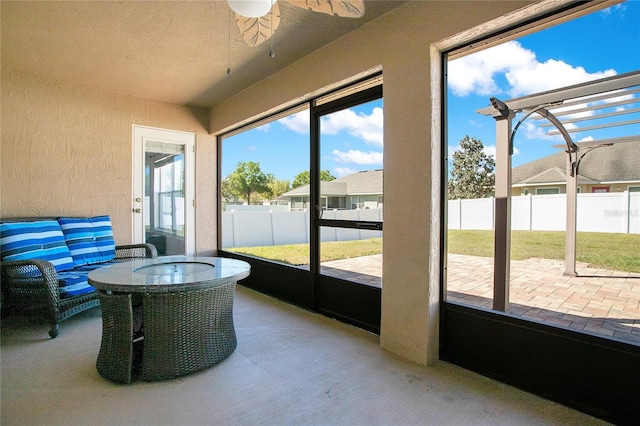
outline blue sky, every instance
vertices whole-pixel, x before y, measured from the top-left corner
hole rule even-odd
[[[489,154],[495,154],[495,120],[480,115],[476,111],[489,105],[489,98],[493,96],[505,100],[640,69],[640,0],[632,0],[615,6],[450,62],[448,66],[448,137],[449,155],[456,149],[459,141],[466,135],[480,139]],[[292,181],[297,174],[308,169],[309,157],[308,110],[223,140],[222,176],[226,176],[233,171],[239,161],[257,161],[264,172]],[[382,168],[383,101],[379,100],[325,117],[321,123],[321,169],[328,169],[334,176],[339,177],[356,171]],[[558,151],[552,146],[563,142],[560,138],[545,135],[529,118],[518,131],[512,160],[514,167]],[[573,141],[578,141],[640,133],[640,125],[610,131],[607,135],[582,132],[572,133]]]
[[[259,162],[263,172],[272,174],[279,179],[286,179],[292,182],[298,173],[309,170],[309,111],[306,110],[223,140],[223,177],[232,172],[239,161],[252,161]],[[322,117],[321,122],[321,170],[328,170],[337,178],[359,171],[383,168],[383,100],[380,99]]]

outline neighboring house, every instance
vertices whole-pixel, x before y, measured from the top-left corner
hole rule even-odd
[[[331,210],[375,209],[383,206],[383,169],[356,172],[328,182],[321,182],[321,205],[324,210]],[[290,210],[295,211],[310,209],[310,186],[308,184],[296,188],[280,196],[278,200],[285,199],[289,201]]]
[[[617,143],[611,146],[603,146],[589,152],[585,149],[581,149],[578,153],[578,158],[585,153],[581,160],[578,171],[578,192],[583,193],[610,192],[621,192],[625,191],[640,192],[640,141],[634,142]],[[567,154],[563,151],[513,168],[512,173],[512,196],[552,194],[566,193],[567,174],[566,169]]]

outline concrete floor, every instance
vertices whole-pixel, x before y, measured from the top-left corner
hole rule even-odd
[[[335,425],[598,425],[604,423],[587,415],[442,362],[432,367],[425,367],[406,362],[380,348],[378,336],[313,313],[302,310],[239,286],[233,308],[239,345],[228,359],[210,369],[177,379],[154,383],[136,382],[131,385],[116,385],[100,377],[95,367],[101,336],[101,320],[99,307],[62,322],[59,337],[48,339],[46,324],[32,324],[20,318],[12,317],[2,319],[1,346],[1,425]]]

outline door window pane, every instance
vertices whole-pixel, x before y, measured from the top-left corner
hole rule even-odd
[[[155,142],[146,142],[145,152],[145,240],[155,245],[159,255],[176,255],[185,254],[185,162],[184,145]]]
[[[383,178],[383,99],[368,102],[322,116],[320,123],[320,155],[321,199],[323,212],[322,219],[331,219],[362,220],[352,210],[376,210],[380,214],[373,220],[382,221]]]
[[[329,227],[320,227],[321,242],[320,247],[320,270],[321,274],[365,285],[382,288],[382,231],[376,231]]]
[[[320,185],[321,219],[335,221],[335,227],[324,226],[320,228],[320,274],[331,276],[366,285],[381,287],[382,268],[383,176],[383,100],[380,98],[320,116]],[[340,220],[349,222],[340,227]]]

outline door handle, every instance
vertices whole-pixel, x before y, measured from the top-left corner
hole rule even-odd
[[[364,222],[360,222],[356,223],[356,228],[359,229],[378,230],[382,230],[382,224],[380,223],[372,223],[368,222],[362,223]]]
[[[141,213],[141,208],[135,208],[134,207],[133,212],[137,213]]]

